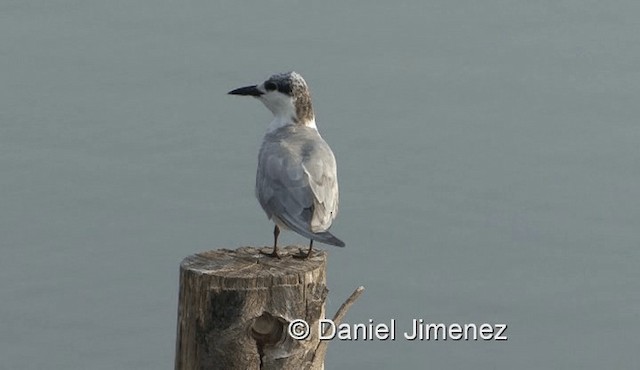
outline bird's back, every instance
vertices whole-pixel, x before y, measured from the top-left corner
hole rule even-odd
[[[337,214],[339,201],[336,163],[335,158],[330,148],[315,129],[299,125],[288,125],[267,133],[264,138],[259,154],[256,181],[256,196],[268,217],[304,236],[330,244],[336,245],[345,244],[328,233],[324,233],[330,226]],[[320,234],[327,234],[336,240],[322,240]]]

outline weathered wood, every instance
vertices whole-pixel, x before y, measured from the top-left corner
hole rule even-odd
[[[320,342],[317,330],[319,319],[324,318],[327,293],[326,282],[326,252],[317,249],[306,261],[291,257],[301,251],[299,247],[287,247],[280,250],[282,259],[262,255],[257,248],[245,247],[235,250],[216,250],[189,256],[182,261],[180,268],[180,285],[175,370],[208,369],[307,369],[316,370],[323,369],[324,351],[320,351],[321,357],[315,354]],[[304,319],[312,328],[310,337],[305,340],[294,340],[288,333],[288,323],[296,319]]]

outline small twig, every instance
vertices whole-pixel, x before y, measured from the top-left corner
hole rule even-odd
[[[336,326],[340,324],[344,318],[346,316],[347,312],[350,308],[361,295],[365,289],[362,285],[354,291],[340,307],[334,316],[333,321]],[[322,334],[324,335],[328,334],[329,328]]]
[[[340,307],[334,316],[333,321],[336,326],[337,327],[342,321],[351,307],[362,294],[365,289],[363,286],[360,286],[354,290],[354,291]],[[327,340],[321,340],[316,349],[312,363],[318,360],[324,360],[325,354],[326,353],[329,341]],[[328,327],[322,334],[324,336],[328,335],[330,329]]]

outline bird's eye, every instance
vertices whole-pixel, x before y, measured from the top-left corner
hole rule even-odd
[[[264,86],[267,91],[272,91],[277,89],[277,84],[271,81],[266,81],[268,82],[265,82]]]

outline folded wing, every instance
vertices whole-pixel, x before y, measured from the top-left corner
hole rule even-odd
[[[338,211],[339,200],[335,157],[326,143],[315,130],[304,127],[284,127],[267,135],[260,151],[258,169],[256,180],[256,196],[269,218],[273,218],[305,237],[333,245],[344,246],[343,242],[327,232]]]

